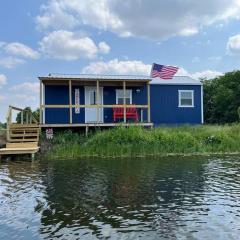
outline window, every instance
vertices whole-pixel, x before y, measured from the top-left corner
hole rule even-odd
[[[89,91],[89,96],[90,102],[89,100],[90,105],[96,105],[96,91]]]
[[[179,95],[179,107],[194,107],[194,91],[192,90],[180,90],[178,91]]]
[[[124,101],[123,90],[119,89],[120,90],[116,90],[116,104],[120,104],[120,105],[124,104]],[[127,90],[125,91],[126,95],[126,104],[128,105],[132,104],[132,90]]]

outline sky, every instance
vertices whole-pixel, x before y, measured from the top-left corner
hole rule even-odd
[[[9,0],[0,2],[0,121],[5,122],[8,105],[14,105],[20,107],[29,106],[36,110],[39,103],[39,85],[38,76],[44,76],[50,73],[77,74],[83,73],[100,74],[132,74],[149,75],[152,63],[175,66],[179,67],[178,75],[188,75],[194,78],[212,78],[240,68],[240,0],[168,0],[79,0]]]

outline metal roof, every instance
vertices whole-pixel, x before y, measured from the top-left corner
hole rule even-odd
[[[148,76],[144,75],[112,75],[92,74],[60,74],[52,73],[46,76],[39,77],[40,80],[74,80],[89,81],[93,80],[109,81],[113,80],[115,81],[119,80],[134,81],[141,81],[146,82],[151,81],[150,84],[171,85],[202,85],[202,83],[198,80],[196,80],[188,76],[175,76],[171,79],[169,80],[165,80],[158,78],[152,78]]]
[[[111,75],[93,74],[57,74],[53,73],[46,76],[39,77],[39,79],[44,80],[55,80],[53,79],[64,80],[68,79],[77,80],[103,80],[101,81],[107,80],[105,81],[114,80],[126,80],[147,81],[151,81],[151,79],[149,76],[137,75]]]
[[[169,85],[202,85],[202,83],[198,80],[196,80],[188,76],[174,76],[173,78],[169,80],[165,80],[158,78],[153,78],[151,82],[149,83],[152,84]]]

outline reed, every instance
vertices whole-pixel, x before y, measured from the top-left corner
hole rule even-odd
[[[139,127],[128,127],[130,128],[120,127],[96,132],[87,137],[82,134],[73,133],[70,131],[61,132],[54,135],[54,139],[51,141],[49,151],[43,156],[47,158],[60,158],[64,159],[71,158],[94,157],[137,157],[182,154],[195,154],[218,153],[227,153],[240,152],[240,124],[235,124],[231,125],[224,125],[220,126],[210,125],[193,126],[171,127],[161,127],[150,129],[146,129]]]

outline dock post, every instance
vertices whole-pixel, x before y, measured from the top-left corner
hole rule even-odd
[[[35,154],[33,152],[31,155],[31,159],[33,162],[35,158]]]

